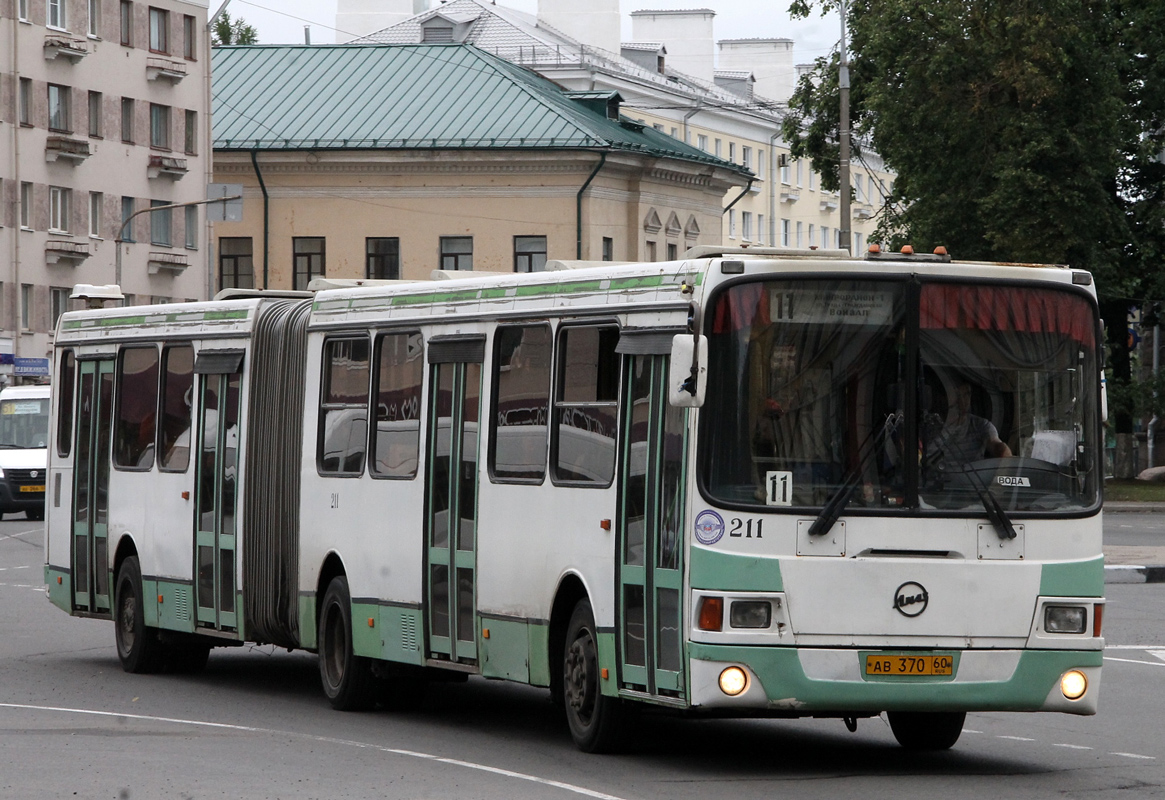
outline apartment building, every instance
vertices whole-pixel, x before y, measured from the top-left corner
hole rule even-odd
[[[450,0],[415,14],[416,0],[339,0],[338,28],[360,41],[398,44],[445,41],[470,43],[536,72],[570,89],[617,91],[624,100],[622,113],[683,143],[751,171],[753,180],[746,190],[730,190],[723,199],[722,243],[829,248],[839,247],[841,227],[839,193],[823,191],[808,162],[793,160],[779,130],[798,72],[791,39],[776,38],[714,40],[713,9],[635,10],[631,15],[633,42],[620,41],[619,0],[540,0],[534,16],[485,0]],[[851,166],[854,197],[850,222],[852,252],[863,252],[893,180],[878,155],[867,147]],[[353,29],[360,24],[389,24],[380,29]],[[360,15],[375,5],[378,15]]]
[[[211,151],[208,130],[209,45],[207,39],[207,3],[200,0],[0,0],[0,254],[0,381],[10,379],[13,359],[46,358],[59,315],[69,308],[74,284],[120,284],[128,305],[206,298],[208,289],[206,213],[202,206],[150,209],[205,199]],[[123,239],[119,260],[115,241]]]

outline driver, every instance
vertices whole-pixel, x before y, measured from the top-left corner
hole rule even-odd
[[[964,381],[956,386],[953,402],[946,422],[939,433],[928,443],[928,460],[956,465],[964,464],[986,457],[1002,458],[1011,456],[1012,452],[1007,444],[1000,439],[997,429],[991,422],[970,412],[972,387]]]

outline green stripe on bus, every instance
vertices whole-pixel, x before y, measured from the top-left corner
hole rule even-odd
[[[64,570],[56,569],[45,565],[45,581],[47,585],[49,599],[52,604],[67,612],[72,612],[72,582],[70,573]]]
[[[299,640],[300,646],[306,649],[315,649],[317,646],[316,599],[314,594],[306,593],[298,595],[299,626]]]
[[[1104,595],[1104,575],[1103,556],[1084,561],[1046,563],[1042,565],[1040,596],[1063,597],[1071,596],[1088,597],[1100,597]]]
[[[530,678],[530,641],[528,625],[524,620],[487,618],[480,620],[479,624],[482,631],[479,640],[479,656],[482,676],[527,683]],[[485,638],[486,629],[489,633],[489,637]]]
[[[796,647],[732,646],[690,643],[689,652],[692,659],[706,662],[744,664],[755,674],[773,706],[803,712],[912,710],[919,711],[1039,711],[1065,671],[1072,668],[1102,666],[1102,651],[1022,651],[1016,670],[1006,679],[998,681],[955,681],[939,682],[864,680],[829,680],[811,679],[804,673]],[[858,662],[864,651],[853,649],[853,659]]]
[[[250,312],[247,308],[237,310],[162,313],[145,315],[136,315],[80,320],[72,320],[64,322],[62,327],[67,330],[80,330],[86,328],[108,328],[126,326],[139,326],[147,324],[148,319],[153,325],[162,320],[168,323],[191,323],[196,322],[241,320],[248,319]]]
[[[662,286],[666,278],[657,275],[644,277],[616,279],[611,279],[610,286],[611,290],[622,290],[655,287]],[[670,276],[667,280],[671,280]]]
[[[690,582],[693,589],[712,589],[724,591],[783,591],[779,560],[775,558],[732,554],[694,546],[690,551]]]

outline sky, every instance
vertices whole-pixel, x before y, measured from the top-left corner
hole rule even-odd
[[[820,17],[815,14],[806,20],[791,21],[787,13],[788,0],[621,0],[624,40],[630,40],[630,12],[642,9],[710,8],[716,12],[714,34],[716,39],[751,38],[793,38],[795,63],[807,63],[831,50],[840,38],[840,29],[836,14]],[[305,25],[310,25],[313,44],[336,42],[335,30],[336,0],[229,0],[228,11],[233,19],[243,19],[257,29],[260,44],[303,43]],[[496,0],[499,4],[530,13],[536,13],[537,0]],[[211,15],[220,7],[222,0],[210,0]]]

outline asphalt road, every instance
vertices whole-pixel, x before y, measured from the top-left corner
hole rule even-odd
[[[688,721],[652,717],[643,722],[631,752],[616,757],[579,754],[544,691],[483,680],[433,687],[416,712],[345,714],[331,710],[319,689],[315,657],[263,648],[215,650],[205,673],[195,676],[134,676],[123,673],[115,655],[111,622],[70,618],[48,604],[42,589],[41,524],[17,520],[0,522],[0,777],[0,798],[244,798],[591,798],[705,800],[710,797],[755,798],[1012,798],[1165,796],[1165,584],[1109,585],[1105,630],[1108,645],[1099,716],[972,714],[954,751],[920,756],[900,750],[882,719],[862,720],[852,735],[837,721]],[[1119,535],[1140,536],[1136,529],[1116,528]]]

